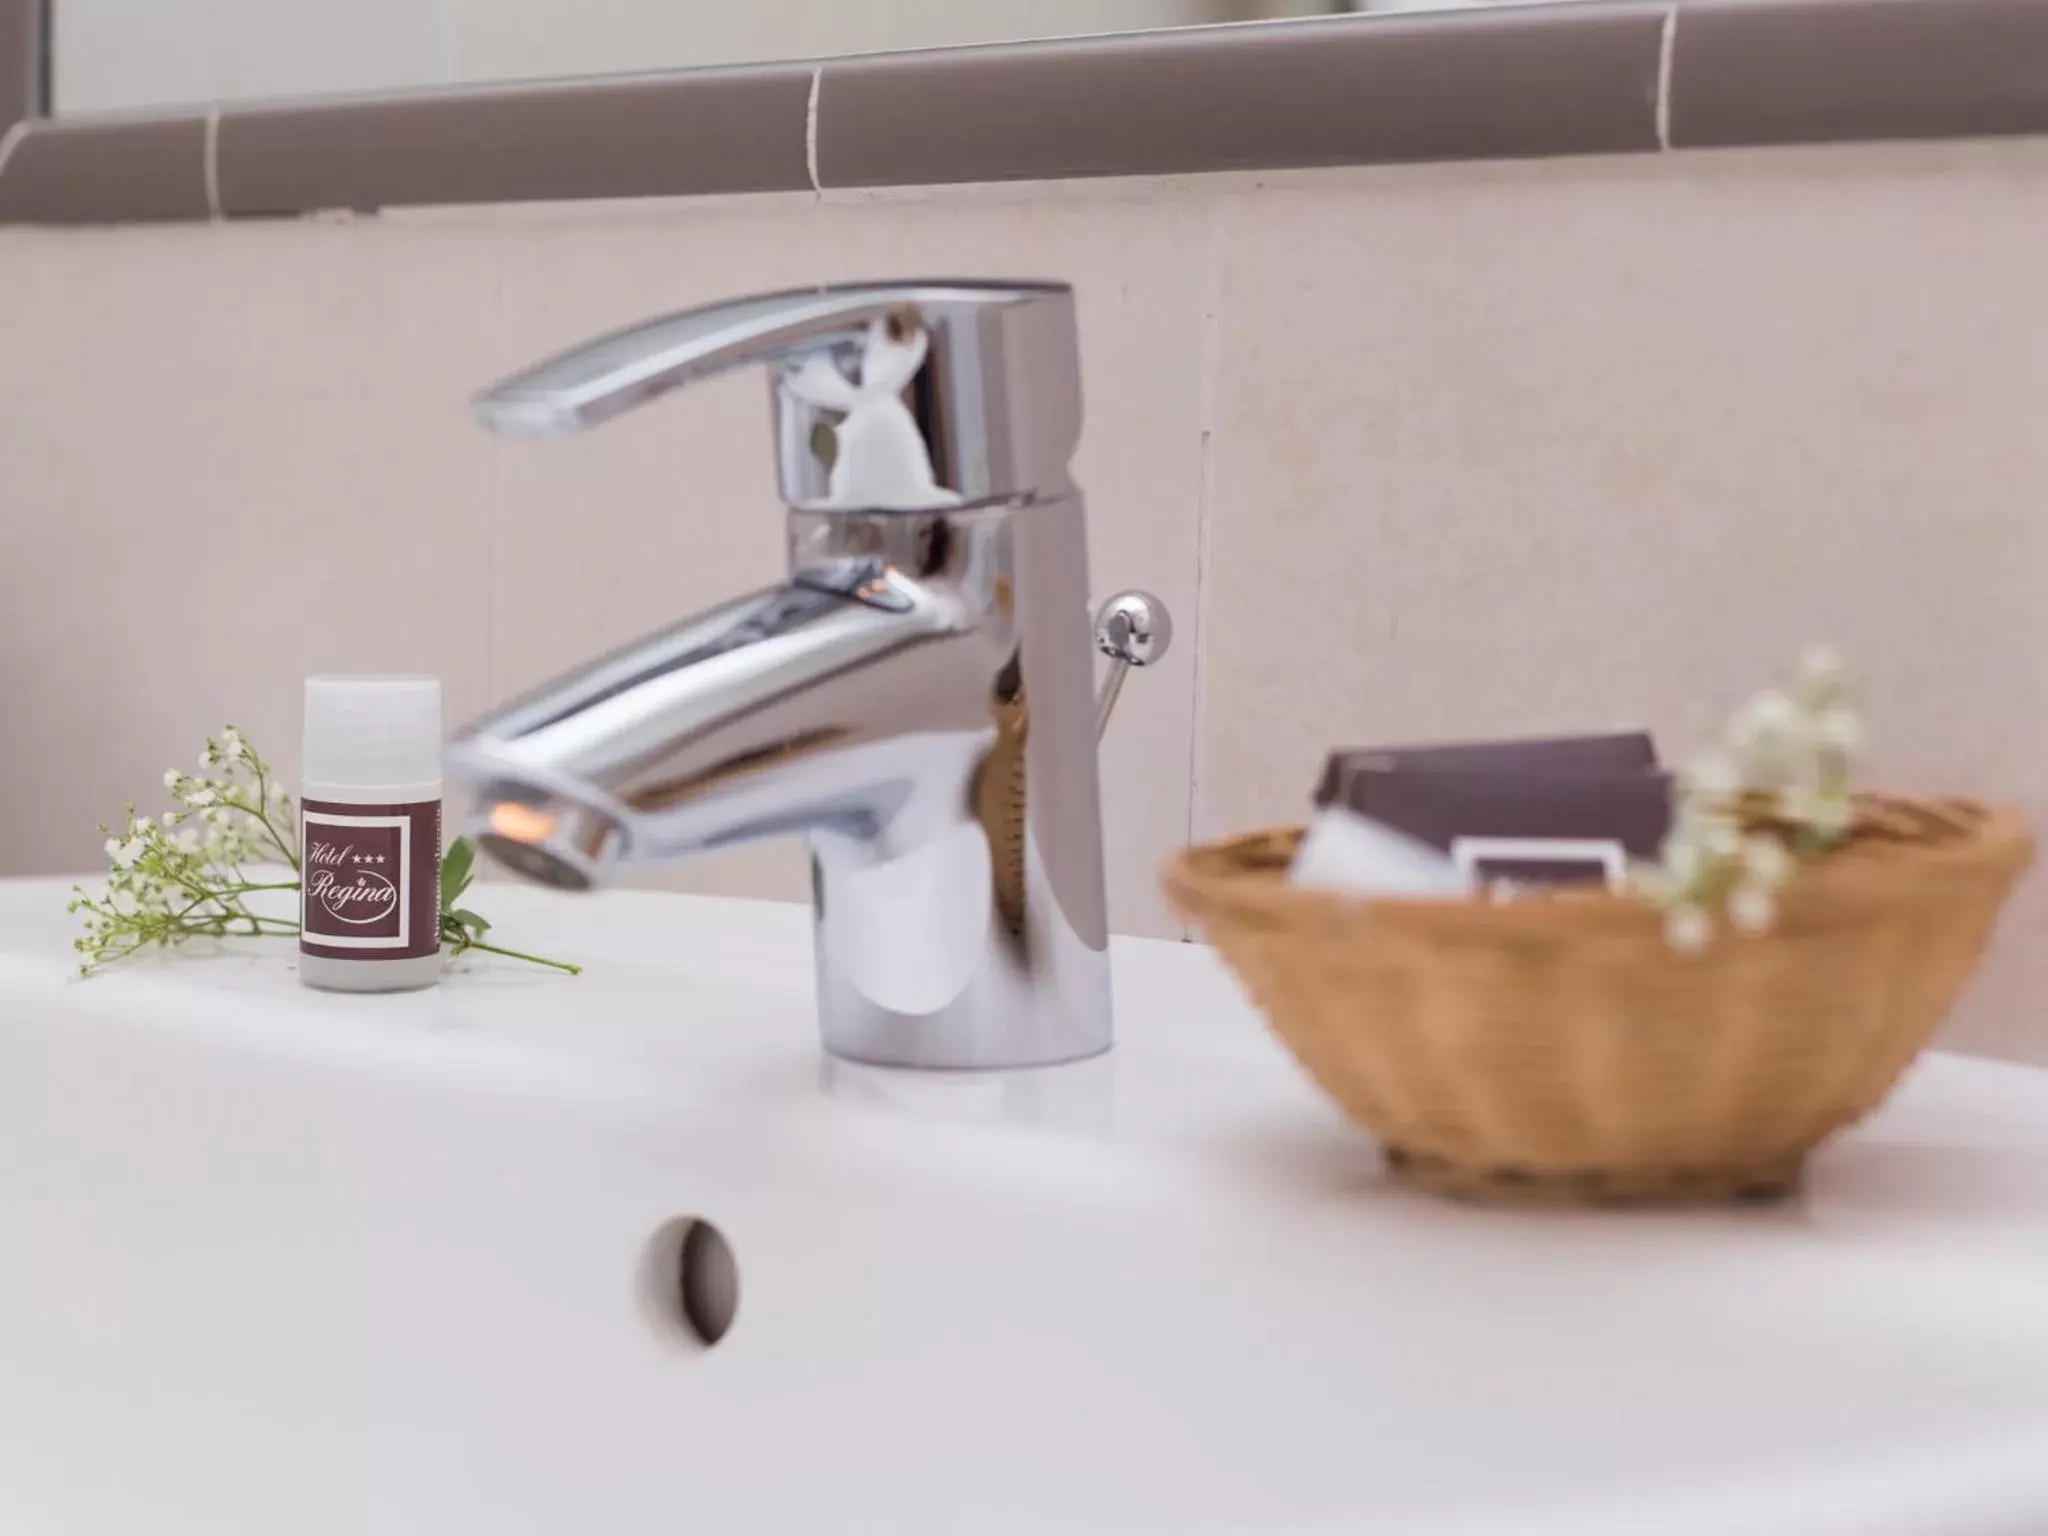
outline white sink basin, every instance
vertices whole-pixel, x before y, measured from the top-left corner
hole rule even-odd
[[[2048,1507],[2048,1074],[1931,1057],[1881,1117],[1823,1154],[1803,1200],[1767,1210],[1683,1215],[1512,1215],[1441,1204],[1384,1182],[1372,1151],[1297,1075],[1204,949],[1119,942],[1119,1050],[1081,1067],[1013,1078],[914,1077],[821,1066],[809,1007],[807,913],[773,905],[640,894],[578,900],[492,889],[499,932],[590,961],[580,981],[493,965],[423,995],[359,999],[304,993],[282,948],[186,959],[73,983],[61,882],[0,885],[0,1530],[53,1536],[888,1531],[892,1536],[1197,1532],[2041,1532]],[[736,1253],[742,1285],[730,1334],[708,1349],[684,1329],[669,1284],[676,1217],[710,1218]]]

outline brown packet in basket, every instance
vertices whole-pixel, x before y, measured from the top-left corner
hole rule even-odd
[[[1328,756],[1314,798],[1318,808],[1346,796],[1345,789],[1354,773],[1404,767],[1467,770],[1491,769],[1510,772],[1554,774],[1648,770],[1656,767],[1655,747],[1648,732],[1632,732],[1547,738],[1529,738],[1337,750]]]
[[[1476,886],[1500,893],[1519,885],[1599,881],[1619,887],[1631,860],[1654,858],[1670,826],[1670,776],[1656,769],[1654,749],[1647,734],[1639,733],[1361,750],[1332,754],[1318,789],[1318,806],[1339,802],[1353,813],[1439,851]]]

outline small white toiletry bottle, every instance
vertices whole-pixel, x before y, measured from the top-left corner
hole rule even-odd
[[[440,975],[441,751],[441,693],[439,679],[426,676],[315,676],[305,683],[300,841],[302,861],[300,978],[308,986],[339,991],[380,992],[430,987]]]

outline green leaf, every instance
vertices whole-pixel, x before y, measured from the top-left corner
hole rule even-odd
[[[480,936],[489,931],[492,925],[488,920],[473,911],[462,909],[457,909],[449,913],[454,922]]]
[[[458,838],[450,847],[443,861],[441,888],[441,906],[444,913],[449,912],[471,884],[475,857],[474,848],[467,838]]]

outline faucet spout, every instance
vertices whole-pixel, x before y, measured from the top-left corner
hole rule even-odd
[[[449,749],[449,772],[480,790],[484,801],[471,829],[487,852],[524,873],[579,888],[600,882],[609,866],[663,864],[765,837],[827,830],[863,838],[903,839],[903,819],[935,776],[940,738],[956,738],[957,757],[968,758],[991,730],[977,677],[1003,638],[986,632],[953,593],[877,569],[802,577],[720,606],[607,655],[476,722]]]

